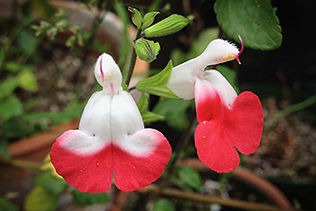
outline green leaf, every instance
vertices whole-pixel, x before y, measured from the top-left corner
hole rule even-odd
[[[37,211],[39,210],[52,211],[56,210],[58,203],[58,196],[56,195],[49,194],[45,189],[39,186],[36,186],[26,197],[24,208],[25,211]]]
[[[176,209],[175,210],[175,205],[168,199],[164,198],[160,198],[156,200],[153,204],[153,210],[156,211],[175,211]]]
[[[158,13],[159,15],[159,12],[149,12],[151,13],[147,13],[144,17],[142,27],[141,29],[143,30],[150,26],[154,21],[155,18]]]
[[[155,24],[144,30],[144,34],[142,34],[146,37],[159,37],[169,35],[175,33],[179,31],[187,25],[190,21],[190,20],[180,15],[174,14],[162,20]]]
[[[45,189],[49,194],[57,195],[61,193],[65,190],[67,183],[65,180],[54,177],[51,172],[44,172],[42,173],[36,177],[35,182],[36,185],[41,187]]]
[[[19,206],[4,198],[0,196],[0,210],[3,211],[19,211]]]
[[[8,148],[9,146],[9,145],[8,141],[3,138],[5,137],[2,137],[2,140],[0,140],[0,157],[4,157],[5,160],[10,160],[11,156],[11,155]],[[3,134],[1,135],[3,136]],[[1,209],[1,205],[0,207]]]
[[[19,100],[19,99],[14,96],[11,96],[7,98],[7,99],[0,103],[0,119],[3,121],[10,119],[12,117],[19,116],[22,114],[23,110],[23,106]]]
[[[81,206],[85,206],[99,204],[104,204],[108,202],[108,196],[105,194],[107,193],[95,193],[97,194],[90,193],[86,193],[80,192],[80,191],[76,189],[73,193],[73,198],[76,203]]]
[[[277,17],[274,9],[271,5],[270,0],[238,0],[240,1],[232,0],[216,0],[214,7],[217,16],[217,20],[219,24],[226,33],[237,41],[239,41],[238,36],[239,34],[244,42],[245,46],[255,49],[266,50],[270,50],[275,49],[281,46],[282,41],[281,28]]]
[[[171,60],[170,60],[166,67],[160,72],[157,74],[153,76],[143,80],[139,81],[136,86],[136,89],[142,92],[145,92],[159,96],[175,99],[181,99],[173,93],[169,88],[165,86],[169,78],[171,71],[173,67]]]
[[[187,114],[187,109],[191,106],[193,101],[179,100],[165,98],[160,100],[153,110],[153,112],[157,114],[165,117],[164,119],[170,127],[180,131],[185,129],[188,126],[189,122],[189,118]]]
[[[33,92],[38,90],[37,82],[35,76],[31,70],[27,69],[24,70],[18,74],[18,78],[19,86],[24,89],[29,91],[33,91]]]
[[[141,39],[136,40],[135,45],[135,50],[137,55],[140,59],[145,61],[150,62],[154,61],[160,50],[160,46],[158,42],[155,43],[155,42],[141,38]]]
[[[25,31],[20,31],[22,32],[18,35],[17,40],[19,45],[23,51],[29,54],[33,53],[36,49],[39,42],[37,37],[35,36],[34,36],[33,32],[31,32],[24,30]]]
[[[198,190],[200,190],[202,185],[202,181],[201,177],[197,171],[191,167],[187,166],[183,166],[179,171],[179,176],[181,180],[182,180],[189,185],[194,188]]]
[[[147,110],[148,106],[148,100],[145,94],[143,92],[142,95],[137,104],[139,110],[143,119],[144,123],[149,123],[158,121],[164,118],[163,116],[156,114]]]
[[[17,78],[13,77],[9,77],[0,84],[0,99],[1,99],[8,96],[12,94],[14,90],[18,87],[18,82]]]

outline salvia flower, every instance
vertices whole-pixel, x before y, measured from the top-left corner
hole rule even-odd
[[[117,188],[123,191],[133,191],[146,186],[158,179],[163,171],[169,160],[171,153],[171,148],[168,141],[159,131],[152,129],[144,129],[142,118],[132,96],[121,88],[122,78],[121,73],[118,67],[110,55],[104,53],[98,59],[95,68],[95,76],[100,85],[103,87],[102,91],[98,91],[92,95],[84,109],[80,122],[78,130],[70,130],[63,133],[55,142],[50,153],[51,161],[59,174],[70,184],[81,191],[93,193],[106,192],[111,186],[113,177]]]
[[[238,96],[234,89],[226,79],[217,71],[213,69],[209,70],[205,70],[205,66],[214,65],[236,59],[240,64],[239,57],[240,53],[236,46],[221,39],[216,39],[211,42],[200,56],[188,61],[173,68],[166,86],[174,92],[179,97],[186,100],[195,98],[198,125],[195,131],[195,144],[199,159],[210,168],[219,173],[232,171],[239,165],[240,159],[235,147],[243,154],[247,155],[252,153],[258,148],[261,139],[263,123],[263,114],[261,104],[259,98],[251,92],[243,92]]]

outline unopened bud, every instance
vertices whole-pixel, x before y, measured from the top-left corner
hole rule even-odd
[[[142,39],[138,39],[135,43],[135,49],[136,53],[140,59],[149,62],[151,62],[156,59],[157,54],[158,55],[160,48],[160,46],[158,42],[154,43],[156,42],[151,41],[141,38]]]
[[[190,22],[190,20],[180,15],[174,14],[153,25],[143,31],[145,37],[158,37],[168,35],[175,33],[179,31],[184,27]]]

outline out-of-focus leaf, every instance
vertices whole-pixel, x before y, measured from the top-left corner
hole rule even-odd
[[[159,115],[164,116],[164,120],[166,121],[169,126],[177,130],[183,130],[186,128],[190,121],[188,116],[187,113],[188,108],[192,105],[192,101],[178,100],[177,100],[165,98],[161,100],[160,100],[153,110],[153,112]]]
[[[168,199],[164,198],[160,198],[156,200],[153,204],[153,210],[156,211],[175,211],[176,209],[175,210],[175,205]]]
[[[18,78],[19,86],[24,89],[29,91],[33,91],[33,92],[38,90],[37,82],[35,76],[31,70],[26,70],[28,69],[24,70],[18,74]]]
[[[14,90],[18,87],[18,81],[16,77],[9,77],[0,84],[0,99],[1,99],[8,96],[12,94]]]
[[[0,118],[3,122],[4,121],[12,117],[21,115],[23,111],[23,106],[19,100],[14,96],[11,96],[7,98],[0,103]]]
[[[197,190],[200,190],[202,185],[202,182],[201,177],[197,171],[191,167],[187,166],[183,166],[179,171],[179,176],[181,180],[182,180],[189,185]]]
[[[36,211],[40,210],[51,211],[55,211],[57,207],[58,203],[58,196],[56,195],[49,194],[45,189],[39,186],[36,186],[26,197],[24,208],[25,211]]]
[[[149,123],[158,121],[164,118],[163,116],[156,114],[147,110],[148,106],[148,100],[145,94],[143,92],[142,95],[140,99],[137,104],[139,110],[143,119],[144,123]]]
[[[9,144],[7,140],[2,139],[1,141],[0,139],[0,157],[2,156],[5,158],[3,159],[9,160],[11,157],[11,155],[8,149]],[[0,207],[1,209],[1,205]]]
[[[19,209],[18,205],[15,204],[10,201],[5,199],[2,197],[0,197],[0,210],[3,211],[18,211]]]
[[[216,0],[214,7],[217,18],[218,23],[227,34],[238,42],[239,42],[238,35],[242,37],[245,46],[255,49],[266,50],[272,50],[277,48],[281,46],[282,41],[281,28],[279,24],[279,21],[275,13],[275,9],[272,8],[270,0],[237,0]]]
[[[50,173],[52,172],[47,172],[44,172],[37,176],[37,177],[35,180],[35,184],[43,188],[49,193],[55,195],[57,195],[63,192],[64,191],[67,184],[68,183],[64,180],[59,178],[57,178]]]
[[[37,47],[39,42],[38,39],[34,34],[35,33],[25,30],[23,30],[18,36],[17,38],[19,46],[20,46],[22,51],[27,53],[29,54],[33,53],[36,49]]]
[[[73,193],[73,198],[76,203],[81,206],[85,206],[99,204],[104,204],[108,202],[108,197],[106,193],[95,193],[97,194],[90,193],[86,193],[80,192],[80,191],[76,189]]]

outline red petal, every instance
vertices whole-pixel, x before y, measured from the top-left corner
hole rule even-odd
[[[142,156],[135,156],[114,145],[113,146],[114,175],[115,183],[117,188],[123,191],[133,191],[146,186],[150,184],[159,178],[164,169],[168,162],[171,154],[171,148],[166,138],[159,132],[155,130],[151,129],[143,129],[145,130],[138,131],[135,135],[139,137],[139,138],[151,136],[157,144],[153,151],[146,154]]]
[[[58,138],[52,147],[51,154],[50,152],[51,161],[55,167],[58,174],[59,174],[70,184],[82,192],[99,193],[108,191],[111,186],[112,182],[112,154],[111,145],[106,146],[101,150],[91,154],[85,156],[81,154],[72,152],[62,147],[61,143],[64,138],[67,138],[74,133],[82,133],[81,131],[75,130],[67,131]],[[81,140],[75,140],[79,142]]]
[[[215,171],[219,173],[225,173],[229,172],[233,170],[238,167],[239,161],[239,156],[237,152],[226,135],[224,130],[223,130],[222,126],[219,122],[207,121],[202,121],[197,127],[195,133],[195,144],[197,149],[197,153],[200,160],[210,168]]]
[[[207,121],[211,119],[221,119],[222,111],[221,105],[221,101],[217,91],[216,90],[211,83],[205,80],[198,79],[196,80],[195,89],[195,98],[196,108],[197,120],[198,122]]]
[[[256,95],[251,92],[242,92],[236,99],[231,107],[225,111],[226,114],[224,120],[225,131],[227,135],[230,139],[232,144],[243,154],[247,155],[252,153],[259,147],[262,133],[263,123],[263,113],[260,100]]]

